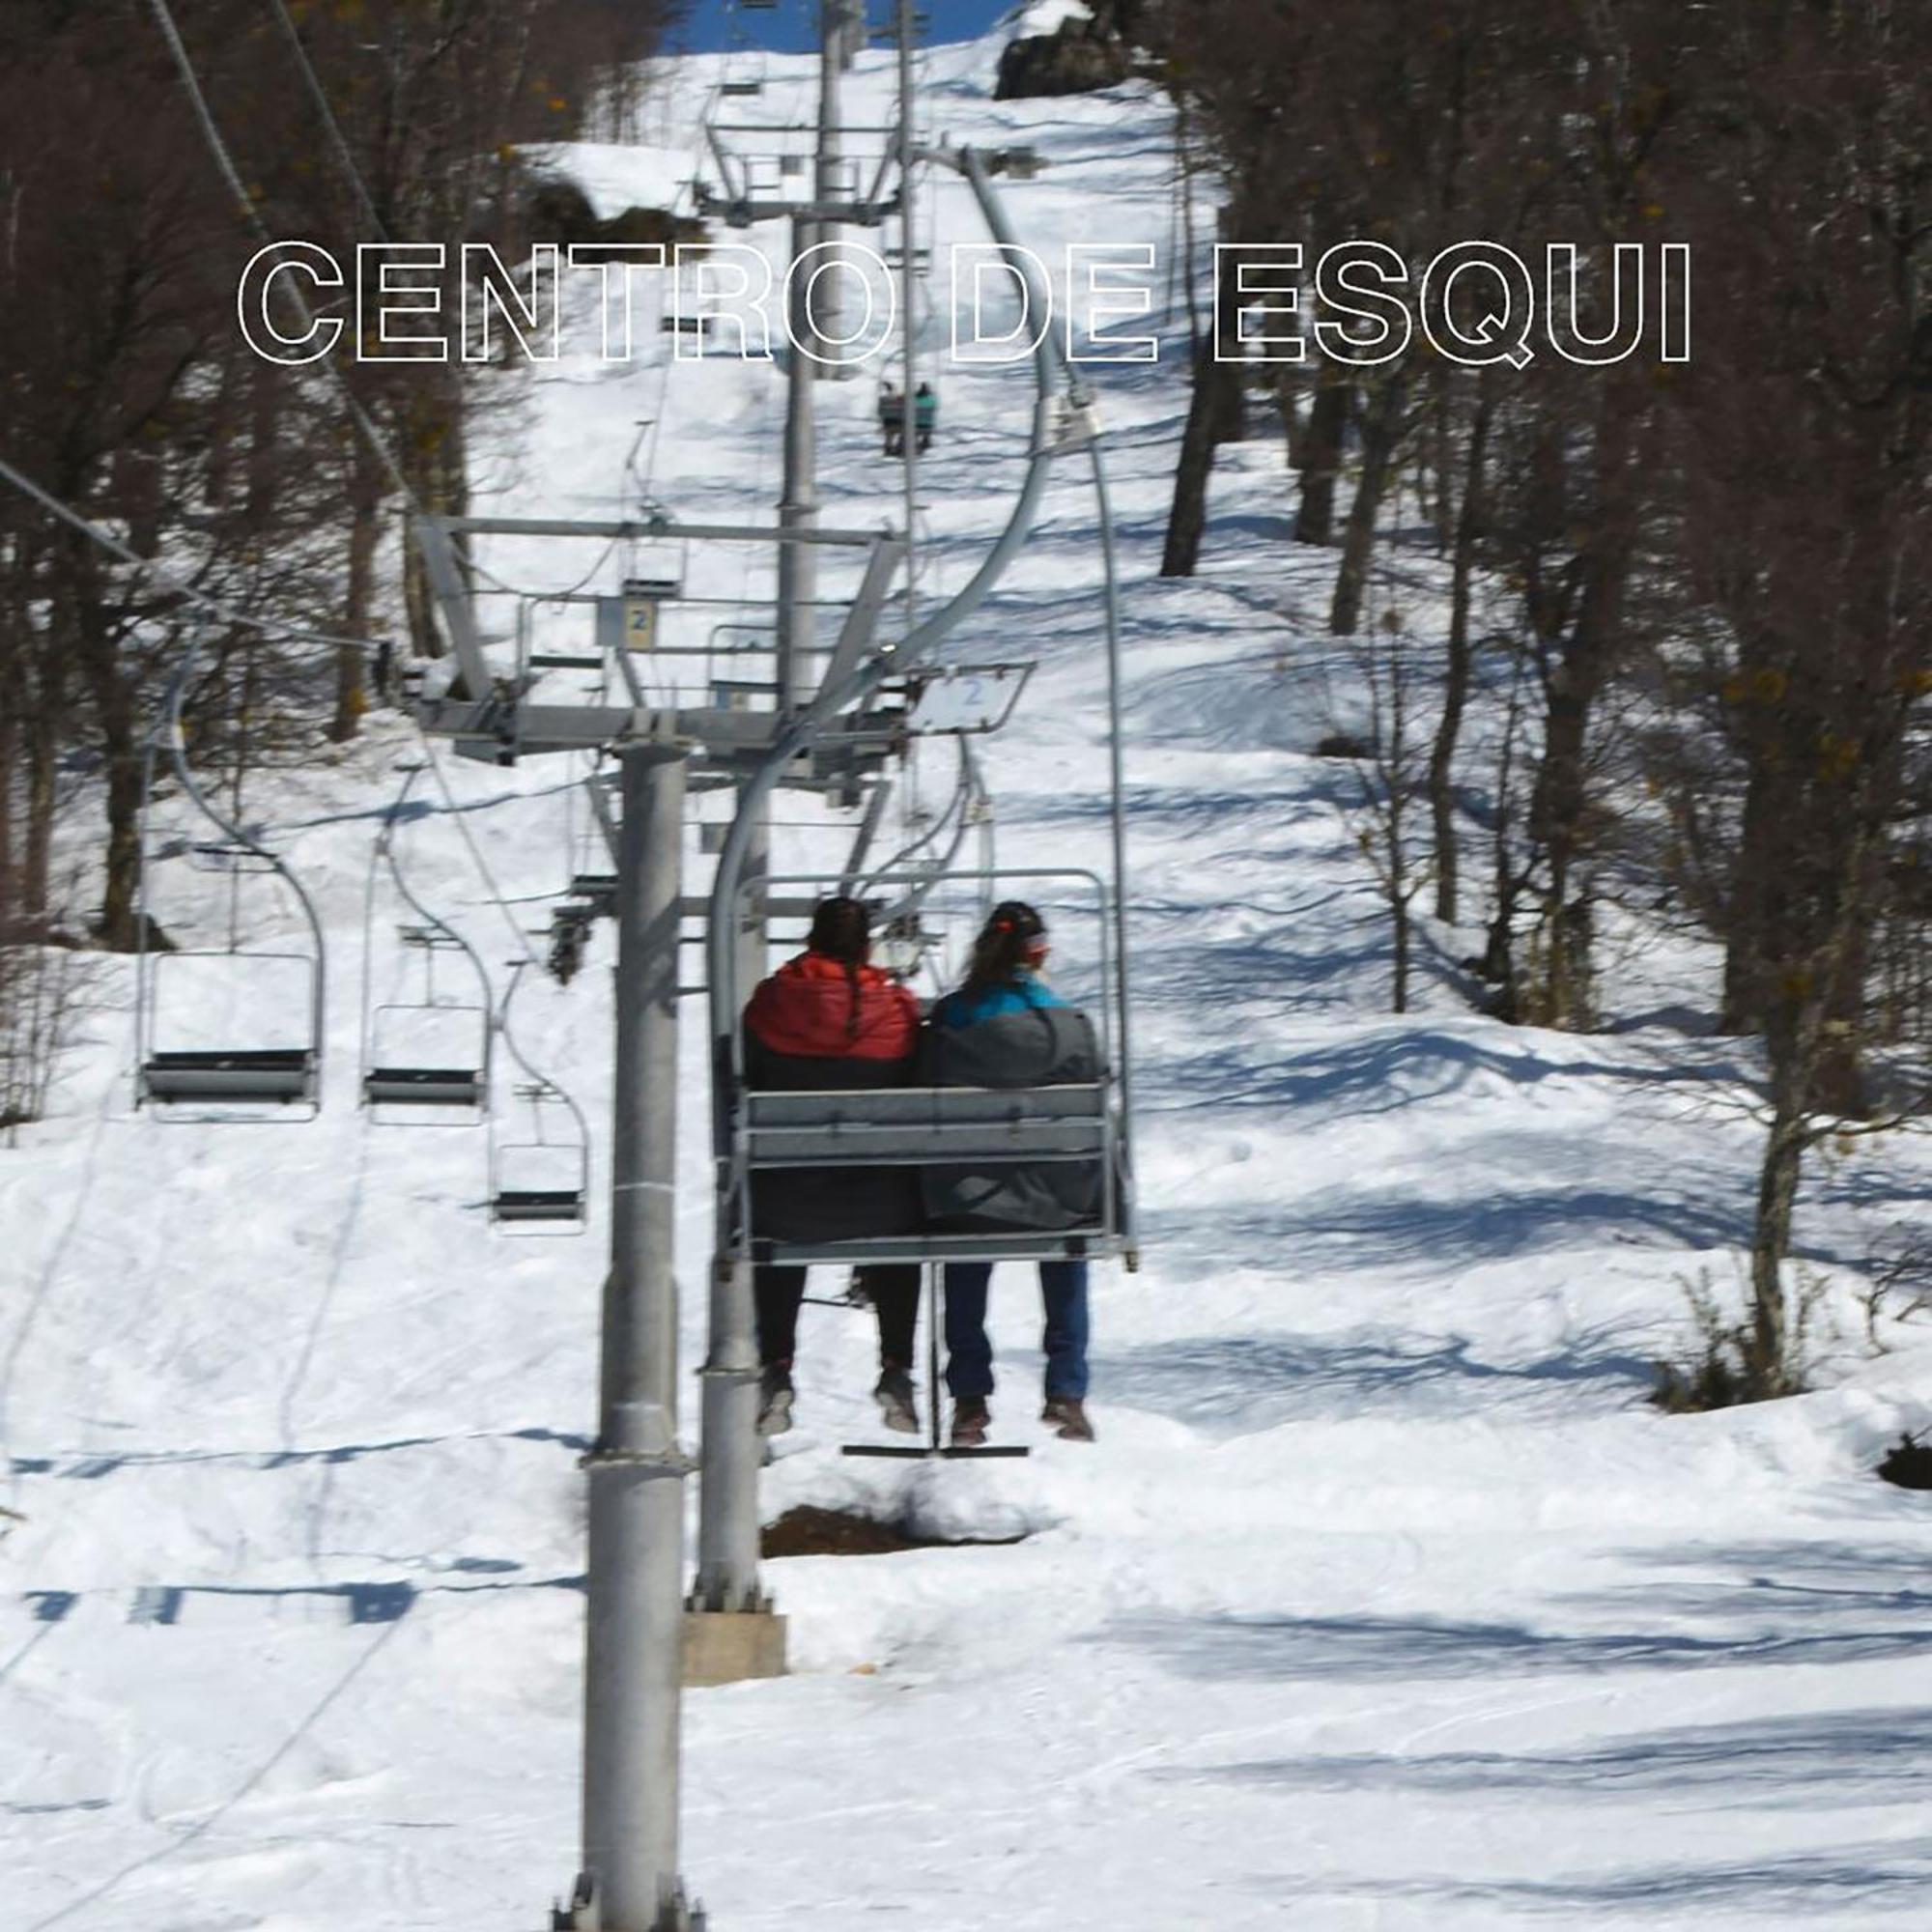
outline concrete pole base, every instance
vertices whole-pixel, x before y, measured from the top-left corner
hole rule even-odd
[[[769,1609],[728,1611],[687,1608],[683,1626],[683,1684],[691,1689],[748,1680],[781,1676],[786,1673],[786,1618]]]
[[[580,1874],[570,1905],[554,1905],[551,1915],[551,1932],[608,1932],[595,1891],[585,1876]],[[667,1900],[647,1932],[706,1932],[708,1921],[702,1907],[689,1903],[680,1884]]]

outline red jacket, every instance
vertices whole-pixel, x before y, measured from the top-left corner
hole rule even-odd
[[[790,960],[758,985],[745,1012],[746,1030],[772,1053],[813,1058],[847,1058],[886,1062],[905,1060],[914,1053],[921,1014],[913,994],[869,964],[854,969],[810,950]]]

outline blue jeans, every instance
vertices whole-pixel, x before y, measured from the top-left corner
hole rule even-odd
[[[1040,1262],[1038,1270],[1045,1314],[1043,1343],[1046,1357],[1044,1391],[1046,1397],[1085,1398],[1088,1386],[1088,1263],[1079,1261]],[[949,1358],[944,1376],[953,1398],[986,1398],[995,1388],[991,1350],[984,1325],[991,1263],[949,1263],[945,1269],[945,1336]]]

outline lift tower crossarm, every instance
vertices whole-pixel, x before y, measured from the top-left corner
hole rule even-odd
[[[479,517],[441,517],[429,520],[450,534],[483,533],[540,537],[767,542],[802,542],[847,548],[865,548],[890,533],[888,526],[872,529],[816,526],[805,532],[776,526],[691,524],[670,521],[528,519]]]

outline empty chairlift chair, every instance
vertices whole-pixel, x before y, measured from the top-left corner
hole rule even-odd
[[[416,774],[412,773],[372,855],[365,932],[362,1096],[371,1109],[398,1108],[412,1115],[448,1110],[471,1117],[488,1107],[493,1029],[489,978],[472,946],[416,897],[400,868],[393,844],[397,819]],[[394,928],[398,947],[395,991],[377,996],[379,887],[384,871],[396,895],[414,917]],[[438,961],[452,962],[461,957],[477,989],[473,997],[455,997],[438,985]]]
[[[601,640],[592,628],[594,605],[579,612],[584,628],[593,632],[589,641],[578,647],[550,636],[554,618],[543,626],[543,635],[538,634],[537,612],[531,604],[542,600],[520,599],[518,613],[518,641],[520,662],[526,676],[555,670],[580,672],[601,676],[608,668],[608,659]],[[572,607],[565,605],[558,607],[568,611]]]
[[[369,1009],[362,1086],[364,1100],[373,1105],[478,1109],[488,1104],[490,1035],[488,1005],[450,1001],[440,996],[435,981],[437,957],[464,954],[482,972],[468,943],[448,928],[434,924],[397,927],[399,944],[422,954],[422,997],[384,1001]]]
[[[186,761],[180,721],[182,697],[201,644],[197,637],[171,689],[167,710],[144,760],[136,1005],[136,1100],[160,1118],[244,1119],[312,1117],[320,1106],[325,975],[324,946],[318,913],[300,882],[277,855],[213,809]],[[165,742],[183,796],[222,835],[218,840],[170,847],[168,856],[185,856],[192,871],[220,882],[201,903],[161,920],[155,913],[161,862],[153,845],[154,779],[157,754]],[[218,920],[226,929],[223,944],[193,944],[189,935]],[[163,929],[170,935],[164,948],[150,943]],[[270,909],[279,899],[283,917],[275,920]],[[273,924],[279,937],[261,936]]]
[[[507,1054],[527,1078],[515,1088],[515,1099],[524,1109],[527,1126],[515,1130],[520,1138],[497,1138],[493,1130],[490,1164],[489,1216],[504,1233],[578,1234],[587,1223],[589,1132],[581,1109],[566,1091],[537,1070],[524,1055],[510,1027],[510,1012],[526,960],[516,964],[498,1016],[497,1030]]]

